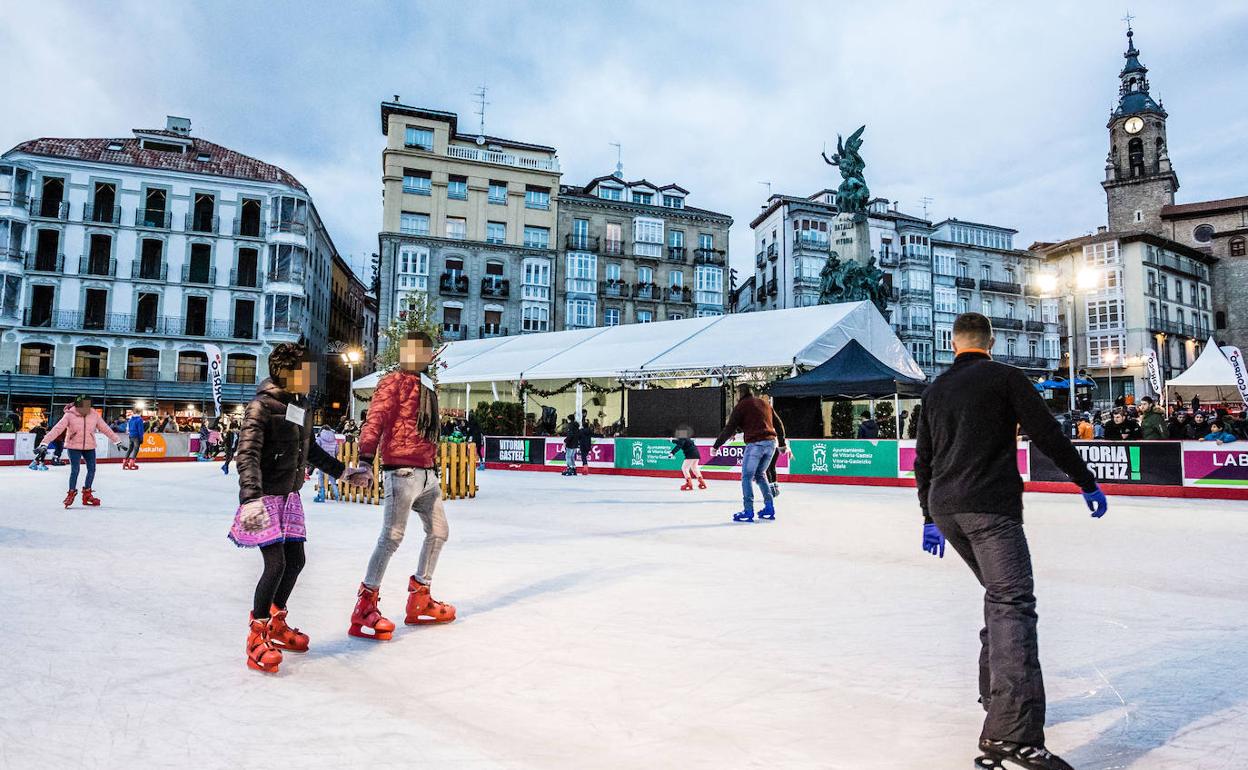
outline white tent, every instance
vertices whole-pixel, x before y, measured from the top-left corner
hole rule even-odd
[[[1164,384],[1167,391],[1167,402],[1174,396],[1179,394],[1186,402],[1195,396],[1205,403],[1237,403],[1242,400],[1236,381],[1234,369],[1212,337],[1207,343],[1200,355],[1182,374]]]
[[[582,377],[618,379],[643,374],[708,371],[723,367],[751,370],[817,366],[833,356],[851,339],[856,339],[880,361],[902,373],[923,380],[924,375],[878,310],[869,301],[760,312],[694,318],[645,324],[634,324],[448,343],[441,356],[438,378],[440,385],[522,381],[565,381]],[[357,393],[366,397],[375,386],[379,375],[372,374],[353,383]]]

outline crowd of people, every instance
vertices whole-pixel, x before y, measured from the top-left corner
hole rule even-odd
[[[1082,440],[1128,441],[1178,440],[1192,440],[1216,442],[1222,444],[1248,439],[1248,421],[1223,409],[1190,412],[1184,408],[1175,408],[1168,416],[1165,408],[1150,397],[1143,397],[1138,405],[1120,405],[1107,412],[1098,411],[1077,413],[1073,421],[1068,417],[1062,418],[1067,434]]]

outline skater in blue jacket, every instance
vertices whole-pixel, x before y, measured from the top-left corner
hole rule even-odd
[[[123,463],[123,469],[138,470],[137,457],[145,435],[145,422],[142,416],[134,410],[130,410],[126,425],[126,429],[129,440],[129,445]]]

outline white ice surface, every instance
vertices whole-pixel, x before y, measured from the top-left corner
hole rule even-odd
[[[66,470],[0,469],[6,503],[0,515],[0,767],[531,768],[801,768],[966,770],[983,717],[975,701],[980,589],[952,551],[942,562],[923,554],[912,489],[785,485],[776,523],[731,524],[739,486],[720,480],[705,492],[678,492],[674,480],[487,471],[477,500],[448,503],[451,533],[435,583],[436,595],[459,606],[460,620],[450,626],[401,628],[389,644],[350,639],[345,633],[357,586],[380,525],[379,507],[304,502],[309,513],[308,565],[290,603],[292,620],[313,637],[309,655],[290,655],[276,678],[244,668],[246,617],[261,558],[224,539],[236,501],[236,479],[207,464],[150,465],[134,473],[103,465],[96,486],[104,507],[61,509]],[[1075,496],[1028,495],[1028,523],[1038,583],[1042,659],[1049,696],[1048,744],[1080,768],[1248,768],[1248,504],[1113,497],[1107,518],[1093,522]],[[382,587],[383,611],[401,621],[406,578],[419,552],[419,532],[410,532]]]

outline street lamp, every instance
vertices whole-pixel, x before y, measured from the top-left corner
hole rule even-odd
[[[1117,357],[1115,350],[1107,350],[1102,355],[1102,359],[1106,363],[1108,371],[1109,398],[1111,407],[1116,403],[1113,394],[1113,389],[1112,370],[1113,364]]]
[[[1076,380],[1074,314],[1075,292],[1091,290],[1098,284],[1100,275],[1097,271],[1085,268],[1076,273],[1072,284],[1061,284],[1057,275],[1053,273],[1043,273],[1036,276],[1035,283],[1044,295],[1059,296],[1059,290],[1066,300],[1067,310],[1066,316],[1067,322],[1069,381],[1069,404],[1072,421],[1076,410],[1076,397],[1075,390]]]
[[[349,370],[349,406],[348,419],[354,419],[355,408],[353,383],[354,381],[354,365],[360,362],[362,358],[361,352],[357,349],[349,349],[341,354],[341,360],[348,364]]]

